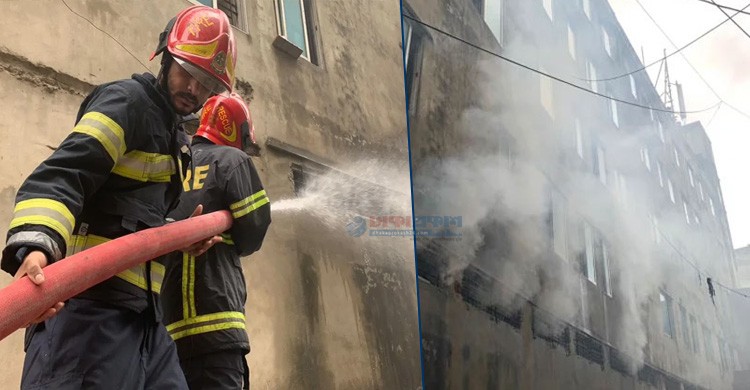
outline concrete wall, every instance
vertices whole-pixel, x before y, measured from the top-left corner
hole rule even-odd
[[[395,388],[414,389],[420,385],[419,344],[413,250],[409,240],[397,238],[357,238],[347,235],[343,223],[331,225],[320,223],[326,217],[309,213],[284,214],[274,212],[271,228],[260,252],[244,260],[243,267],[248,286],[247,323],[253,349],[248,359],[254,388]],[[249,31],[235,30],[240,53],[237,71],[239,92],[250,98],[258,141],[263,148],[262,156],[254,161],[272,201],[296,197],[289,169],[293,162],[305,166],[310,160],[265,148],[269,136],[342,169],[363,158],[378,159],[397,166],[391,176],[373,178],[390,188],[389,196],[409,208],[409,186],[397,185],[408,173],[401,50],[399,1],[314,1],[314,19],[320,55],[319,65],[291,57],[271,45],[278,33],[273,2],[244,1]],[[80,101],[94,85],[147,70],[112,39],[73,13],[61,1],[43,0],[32,2],[5,2],[0,44],[0,114],[10,119],[0,126],[0,176],[5,184],[0,189],[5,207],[0,210],[1,234],[11,219],[14,194],[24,178],[71,130]],[[68,6],[126,46],[152,72],[158,71],[158,61],[146,62],[165,23],[179,10],[192,4],[188,1],[141,1],[65,0]],[[0,375],[8,388],[18,387],[22,361],[22,331],[0,342]],[[9,275],[0,275],[0,286],[11,282]]]

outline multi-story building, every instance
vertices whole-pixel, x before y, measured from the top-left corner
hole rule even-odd
[[[461,239],[424,238],[417,248],[425,379],[427,388],[461,388],[584,389],[589,388],[730,389],[737,364],[728,298],[734,277],[733,252],[711,146],[701,123],[684,124],[667,106],[645,72],[636,70],[644,67],[606,0],[539,0],[529,1],[485,0],[405,0],[407,92],[412,154],[415,214],[462,216]]]
[[[159,60],[147,62],[167,21],[181,9],[201,2],[228,12],[238,44],[237,89],[250,103],[262,155],[254,161],[273,204],[294,196],[303,183],[333,167],[346,172],[349,163],[372,157],[371,167],[385,173],[385,162],[396,162],[401,169],[375,181],[379,186],[372,196],[396,199],[400,215],[409,214],[408,161],[401,42],[400,6],[398,1],[235,0],[99,1],[66,0],[62,1],[2,1],[4,20],[0,29],[0,113],[8,119],[0,126],[1,234],[10,222],[15,193],[23,180],[71,130],[81,101],[95,85],[146,71],[159,72]],[[343,196],[331,185],[326,193],[296,212],[272,211],[273,222],[261,250],[241,263],[248,286],[247,325],[253,350],[248,357],[254,387],[287,389],[302,388],[416,389],[420,383],[419,339],[412,242],[399,238],[351,237],[331,207],[319,210],[328,200]],[[0,375],[6,388],[18,387],[23,358],[23,331],[0,342]],[[0,285],[6,286],[12,279],[3,272]],[[356,200],[361,194],[355,191],[344,195]],[[405,186],[397,187],[399,177],[406,177]]]

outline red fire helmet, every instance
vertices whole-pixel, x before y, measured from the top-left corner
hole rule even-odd
[[[229,95],[217,95],[210,98],[205,103],[201,114],[199,127],[194,135],[205,138],[218,145],[232,146],[245,151],[255,143],[254,130],[249,109],[241,97],[236,92]]]
[[[228,18],[223,11],[209,7],[196,5],[182,11],[168,23],[164,31],[160,36],[159,44],[150,59],[166,50],[171,54],[180,65],[205,87],[216,94],[231,91],[234,83],[234,75],[237,57],[236,45],[232,29]]]

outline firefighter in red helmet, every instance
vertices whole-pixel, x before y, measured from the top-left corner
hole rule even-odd
[[[202,204],[206,212],[229,210],[234,218],[233,227],[222,235],[223,240],[198,257],[179,252],[169,255],[165,260],[166,271],[162,291],[164,322],[169,333],[176,343],[181,365],[191,389],[232,389],[249,388],[249,373],[245,358],[250,349],[249,341],[245,326],[244,306],[247,293],[239,257],[251,255],[260,248],[271,220],[269,199],[248,153],[254,150],[254,132],[249,110],[239,95],[215,96],[207,101],[201,114],[200,125],[192,141],[193,177],[186,177],[180,203],[171,216],[175,219],[185,218],[197,205]]]
[[[44,283],[44,267],[77,252],[139,230],[163,225],[169,212],[175,208],[182,189],[183,167],[189,166],[187,138],[181,128],[181,116],[196,112],[210,96],[231,90],[237,54],[229,21],[223,11],[196,5],[180,12],[161,35],[155,55],[162,53],[162,66],[158,76],[143,74],[97,86],[81,103],[73,130],[54,152],[33,171],[18,190],[14,212],[0,263],[2,269],[18,277],[26,275],[37,285]],[[24,348],[26,352],[21,387],[39,389],[143,389],[147,388],[186,389],[187,385],[180,368],[175,347],[161,321],[159,294],[165,267],[152,261],[123,272],[44,312],[27,328]],[[185,249],[192,254],[200,254],[221,239],[215,236]]]

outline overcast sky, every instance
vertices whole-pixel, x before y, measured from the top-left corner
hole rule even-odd
[[[664,48],[669,53],[676,49],[664,36],[639,5],[639,1],[677,46],[681,47],[727,18],[716,6],[696,0],[608,0],[639,55],[642,47],[645,54],[645,63],[649,63],[663,56]],[[712,110],[702,114],[688,115],[688,122],[699,120],[704,124],[712,144],[735,248],[750,245],[750,186],[747,181],[750,176],[750,119],[723,105],[716,113]],[[682,52],[722,99],[750,116],[750,38],[730,21],[726,23]],[[683,58],[678,54],[669,58],[670,77],[683,85],[687,111],[703,109],[714,105],[718,99]],[[749,4],[750,0],[714,0],[720,4],[740,9]],[[750,34],[750,15],[740,14],[733,18]],[[649,72],[653,80],[660,65],[655,64]],[[731,16],[734,11],[726,10]]]

